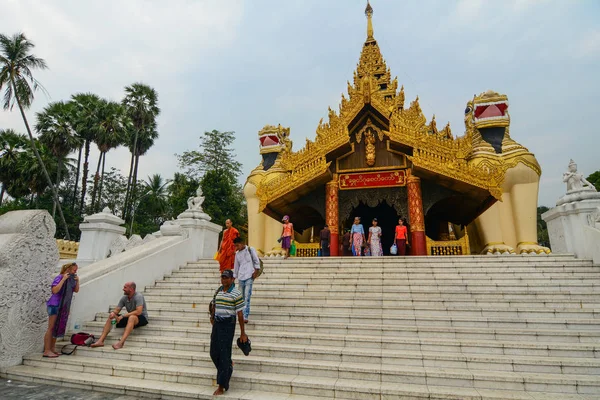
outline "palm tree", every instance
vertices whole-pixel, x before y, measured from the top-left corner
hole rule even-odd
[[[96,173],[94,180],[94,187],[92,193],[92,210],[95,211],[99,210],[105,166],[106,153],[112,149],[118,147],[124,142],[128,129],[130,129],[131,122],[125,112],[124,108],[121,104],[114,102],[102,100],[99,109],[99,128],[95,140],[100,152]],[[100,167],[102,164],[102,174],[100,177]],[[96,197],[98,194],[98,202],[96,205]]]
[[[0,181],[2,184],[2,189],[0,192],[0,205],[6,192],[11,196],[16,198],[24,196],[28,194],[28,190],[22,177],[19,173],[18,166],[20,153],[24,152],[27,145],[28,140],[25,135],[19,134],[10,128],[5,130],[0,130]]]
[[[73,126],[72,117],[72,104],[61,102],[50,103],[42,112],[36,114],[37,118],[37,122],[35,129],[40,135],[40,142],[45,145],[56,158],[58,162],[56,170],[56,180],[55,184],[57,188],[61,181],[61,174],[66,157],[74,150],[81,147],[82,140],[76,133]],[[53,208],[53,217],[54,217],[57,204],[54,201]]]
[[[33,42],[29,41],[23,33],[17,33],[11,38],[0,33],[0,90],[5,89],[3,104],[5,110],[10,110],[17,103],[27,131],[32,149],[43,172],[45,178],[52,192],[54,200],[58,206],[59,215],[64,226],[67,240],[70,240],[67,223],[64,217],[58,194],[44,165],[41,157],[36,147],[33,135],[23,109],[30,107],[34,97],[34,92],[41,86],[32,73],[32,69],[47,69],[46,62],[30,53],[34,46]]]
[[[168,196],[169,194],[168,187],[171,183],[171,180],[166,180],[159,174],[155,174],[151,176],[148,176],[148,180],[142,182],[141,189],[141,194],[136,208],[133,205],[134,200],[132,199],[132,215],[130,227],[130,232],[133,233],[133,225],[135,217],[135,211],[143,204],[143,215],[150,216],[154,223],[158,225],[165,219],[165,215],[168,208]]]
[[[147,85],[140,83],[135,83],[125,88],[125,98],[121,101],[124,107],[133,124],[133,133],[130,144],[131,156],[130,169],[126,194],[126,198],[122,217],[126,218],[136,185],[137,177],[137,173],[134,173],[134,161],[135,163],[137,172],[137,164],[136,160],[139,161],[138,140],[140,136],[149,131],[156,131],[156,118],[160,112],[158,105],[158,94],[154,89]]]
[[[95,140],[100,124],[99,114],[102,100],[97,95],[90,93],[79,93],[72,96],[72,101],[74,109],[75,127],[78,134],[84,142],[84,161],[83,166],[81,195],[80,206],[80,212],[83,212],[85,204],[85,199],[87,188],[87,182],[89,171],[89,156],[91,143]]]

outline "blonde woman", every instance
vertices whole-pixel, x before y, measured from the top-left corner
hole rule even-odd
[[[49,318],[48,323],[48,328],[44,340],[44,350],[43,357],[52,358],[58,357],[59,355],[55,348],[57,338],[65,335],[66,327],[73,293],[79,292],[79,278],[77,274],[78,267],[76,263],[69,263],[62,266],[60,274],[56,276],[51,286],[52,295],[47,302],[47,310]]]

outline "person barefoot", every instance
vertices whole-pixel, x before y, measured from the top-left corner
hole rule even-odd
[[[77,274],[78,267],[76,263],[69,263],[62,266],[60,274],[54,278],[51,288],[51,296],[47,302],[48,322],[48,327],[44,339],[44,348],[43,357],[48,358],[55,358],[60,355],[56,349],[56,345],[57,337],[63,337],[66,329],[71,301],[73,293],[79,292],[79,278]]]
[[[136,292],[136,284],[132,281],[124,284],[123,291],[124,295],[120,300],[117,306],[110,314],[104,326],[103,332],[98,341],[91,345],[90,347],[96,348],[104,346],[104,342],[111,329],[112,321],[116,319],[116,328],[125,328],[122,336],[118,342],[112,345],[113,349],[117,350],[123,347],[126,340],[133,330],[148,324],[148,317],[145,299],[141,293]],[[128,313],[122,315],[118,315],[124,306]]]

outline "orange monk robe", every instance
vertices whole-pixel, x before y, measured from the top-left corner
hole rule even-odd
[[[220,266],[220,270],[221,272],[227,269],[233,270],[234,267],[235,255],[236,250],[233,241],[235,238],[239,237],[239,233],[237,229],[232,227],[225,230],[223,234],[223,238],[220,250],[218,259]]]

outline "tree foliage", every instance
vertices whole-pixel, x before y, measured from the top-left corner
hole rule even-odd
[[[235,182],[237,178],[241,173],[242,164],[235,160],[235,154],[232,147],[235,137],[235,132],[221,132],[217,130],[203,132],[205,133],[200,138],[200,150],[196,150],[186,151],[180,155],[177,155],[179,167],[186,170],[187,175],[196,178],[201,178],[206,173],[210,171],[217,171],[225,175],[231,182]]]
[[[592,184],[593,184],[597,191],[600,191],[600,170],[597,171],[589,175],[586,179]]]
[[[537,206],[537,223],[538,243],[543,246],[550,248],[549,236],[546,222],[541,218],[541,215],[549,210],[549,208],[545,206]]]

